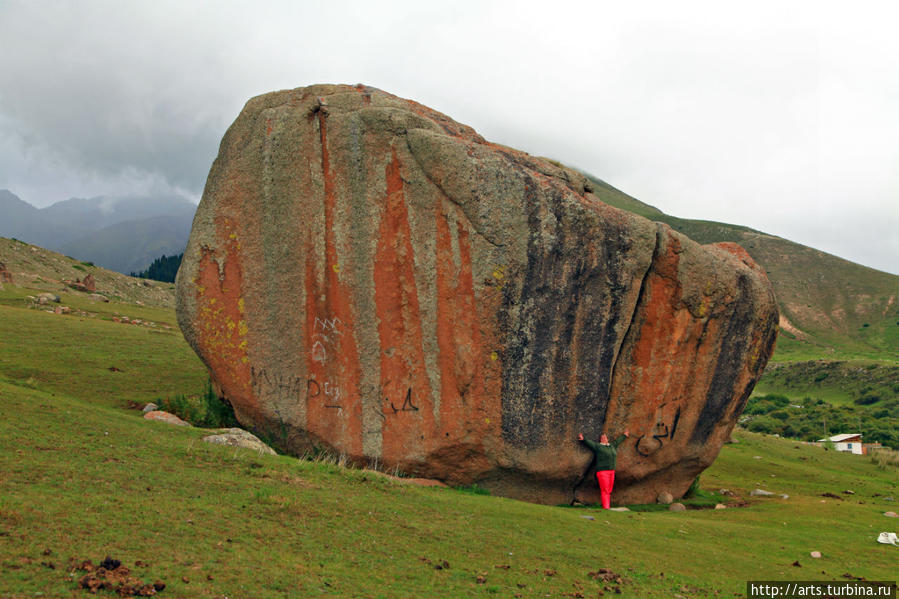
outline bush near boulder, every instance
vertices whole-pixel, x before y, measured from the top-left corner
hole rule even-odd
[[[204,428],[231,428],[240,426],[235,417],[232,407],[215,392],[211,383],[207,382],[202,393],[198,395],[185,395],[179,394],[172,397],[160,398],[156,402],[161,410],[174,414],[180,418],[196,426]]]

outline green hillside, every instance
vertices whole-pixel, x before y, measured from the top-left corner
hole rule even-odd
[[[347,469],[332,461],[271,456],[202,442],[207,431],[146,421],[138,409],[144,402],[201,391],[205,370],[175,327],[173,309],[149,305],[152,289],[138,282],[132,298],[97,303],[81,292],[59,293],[69,313],[59,314],[28,299],[42,290],[26,284],[6,284],[0,294],[0,595],[6,598],[92,596],[78,586],[86,559],[96,565],[107,557],[121,561],[141,583],[166,585],[159,597],[361,597],[384,598],[455,597],[744,597],[747,580],[894,580],[899,548],[874,542],[880,530],[895,530],[896,520],[883,515],[895,510],[899,470],[896,457],[865,458],[742,431],[701,478],[700,490],[685,512],[658,511],[654,506],[632,506],[632,512],[534,505],[462,490],[422,486],[367,470]],[[749,495],[757,487],[776,494],[769,499]],[[129,289],[128,276],[115,283]],[[114,597],[113,591],[100,591],[96,596]],[[718,502],[727,509],[704,509]]]
[[[102,265],[112,270],[123,273],[138,272],[147,268],[153,260],[164,254],[174,255],[182,252],[186,246],[190,231],[192,214],[158,216],[140,220],[120,222],[60,246],[60,251],[70,255]]]

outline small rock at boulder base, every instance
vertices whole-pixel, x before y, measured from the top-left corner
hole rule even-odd
[[[670,504],[675,500],[672,494],[666,491],[664,491],[659,494],[656,500],[658,504],[666,504],[666,505]]]
[[[230,428],[224,430],[217,434],[203,437],[203,441],[214,444],[245,448],[264,454],[276,455],[275,451],[253,434],[245,430],[238,428]]]
[[[571,168],[487,141],[472,129],[418,103],[367,86],[318,85],[251,98],[225,135],[210,172],[176,282],[178,324],[244,427],[264,435],[279,450],[296,454],[324,447],[358,464],[376,464],[455,485],[478,485],[494,494],[550,504],[599,501],[595,476],[587,471],[593,455],[575,438],[632,433],[619,449],[614,499],[619,503],[651,503],[662,490],[679,497],[718,455],[773,351],[778,319],[775,297],[765,274],[741,247],[729,242],[702,246],[670,228],[602,203],[606,190]]]
[[[148,403],[143,407],[142,412],[145,414],[149,412],[157,411],[159,409],[157,405],[154,403]]]
[[[159,410],[147,412],[143,415],[145,419],[153,420],[179,426],[191,426],[190,424],[171,413]]]
[[[683,503],[675,502],[669,505],[669,511],[686,511],[686,507]]]

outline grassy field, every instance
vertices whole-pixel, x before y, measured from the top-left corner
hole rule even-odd
[[[595,597],[604,589],[634,597],[741,596],[746,579],[841,580],[844,574],[878,580],[895,578],[899,548],[875,543],[877,532],[895,529],[897,521],[882,515],[897,504],[885,498],[898,492],[896,466],[879,467],[865,459],[744,432],[701,477],[704,489],[732,489],[734,505],[750,501],[746,507],[679,512],[606,512],[590,508],[546,507],[441,488],[422,488],[369,471],[349,470],[333,464],[267,456],[202,443],[203,431],[143,421],[138,413],[0,382],[0,468],[3,492],[0,496],[0,597],[75,596],[80,572],[70,573],[67,563],[112,556],[128,565],[138,577],[166,583],[165,597],[281,597],[314,596],[381,597],[459,596]],[[748,491],[758,487],[778,493],[776,499],[748,499]],[[595,579],[601,567],[620,575],[622,584]],[[823,558],[811,559],[810,551],[821,551]]]
[[[702,504],[719,497],[731,506],[723,510],[605,512],[594,508],[540,506],[448,488],[422,487],[375,472],[209,445],[200,440],[208,431],[145,421],[133,406],[162,397],[202,392],[204,369],[176,331],[171,310],[112,303],[92,303],[77,294],[62,299],[74,312],[53,315],[26,302],[27,290],[8,285],[0,294],[0,577],[0,597],[87,597],[77,584],[84,572],[72,568],[85,560],[119,559],[142,581],[165,583],[161,597],[593,597],[616,594],[631,597],[743,597],[747,580],[846,580],[845,576],[894,581],[899,548],[874,542],[879,531],[897,531],[899,520],[882,515],[897,508],[899,468],[773,437],[741,432],[701,478]],[[152,327],[113,322],[122,315],[152,322]],[[775,492],[775,498],[749,497],[755,487]],[[717,494],[724,487],[735,495]]]
[[[200,392],[207,377],[204,367],[184,341],[176,325],[173,310],[116,303],[91,302],[83,297],[61,293],[61,304],[72,308],[72,314],[61,315],[52,313],[53,306],[34,306],[25,299],[23,289],[8,288],[0,293],[0,379],[49,393],[89,400],[94,405],[123,405],[129,401],[147,401],[158,395]],[[111,320],[120,316],[140,320],[141,324],[126,324]]]

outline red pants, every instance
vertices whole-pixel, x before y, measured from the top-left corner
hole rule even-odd
[[[615,472],[614,470],[603,470],[596,473],[600,490],[602,507],[605,509],[610,509],[610,498],[614,484]]]

